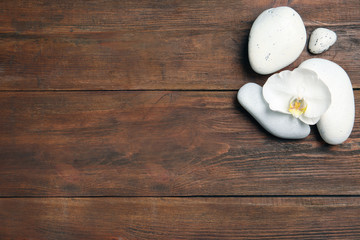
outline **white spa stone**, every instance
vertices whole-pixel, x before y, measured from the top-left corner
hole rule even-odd
[[[337,38],[337,36],[335,32],[325,28],[316,28],[312,33],[309,41],[309,45],[308,48],[311,53],[315,54],[319,54],[326,51],[327,50],[336,42]]]
[[[257,84],[253,83],[248,83],[241,87],[237,94],[237,98],[242,107],[250,113],[259,123],[263,128],[273,135],[280,138],[289,139],[301,139],[306,137],[310,134],[310,129],[309,125],[305,124],[298,119],[289,114],[286,114],[270,110],[268,103],[264,99],[262,93],[262,87]]]
[[[354,124],[355,112],[354,96],[351,82],[346,72],[337,64],[328,60],[318,58],[314,58],[305,61],[298,67],[312,70],[316,72],[321,80],[328,86],[331,94],[331,104],[328,110],[321,116],[320,120],[317,124],[317,127],[324,141],[330,144],[335,145],[343,143],[350,135]]]
[[[250,64],[254,71],[260,74],[271,74],[287,66],[293,62],[298,58],[305,46],[306,42],[306,32],[304,24],[300,16],[296,11],[289,7],[283,6],[266,10],[259,15],[253,24],[250,31],[248,47],[248,52]]]

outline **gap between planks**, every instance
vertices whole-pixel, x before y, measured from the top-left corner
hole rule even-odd
[[[132,89],[126,90],[122,89],[116,90],[111,90],[90,89],[84,90],[78,89],[70,90],[66,89],[68,90],[0,90],[0,92],[9,93],[26,92],[24,93],[41,92],[45,92],[43,93],[52,92],[232,92],[240,90],[238,89]],[[353,91],[359,91],[360,89],[360,88],[353,88]]]
[[[338,195],[191,195],[173,196],[169,195],[157,196],[126,196],[108,195],[100,196],[102,195],[96,196],[92,195],[86,196],[60,196],[62,195],[54,196],[0,196],[0,199],[10,199],[12,198],[17,199],[34,198],[32,199],[55,198],[75,199],[96,198],[151,198],[155,199],[166,198],[172,199],[183,198],[181,199],[188,198],[360,198],[360,194],[350,194],[348,195],[342,194]]]

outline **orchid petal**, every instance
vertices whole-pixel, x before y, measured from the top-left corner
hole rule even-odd
[[[329,107],[331,103],[331,95],[329,90],[327,86],[321,81],[319,85],[318,85],[314,83],[313,88],[314,89],[307,89],[307,96],[303,97],[307,100],[308,106],[306,111],[304,114],[306,117],[311,118],[318,117],[322,115],[326,112]],[[310,94],[309,92],[313,92],[312,91],[314,92]]]
[[[299,118],[301,121],[309,125],[314,125],[320,120],[320,116],[318,117],[310,118],[303,115],[302,114]]]
[[[296,94],[296,90],[295,86],[288,83],[289,76],[292,74],[287,70],[280,73],[272,75],[263,86],[263,95],[271,110],[289,114],[291,113],[288,111],[289,105],[289,100]]]
[[[324,114],[331,104],[331,95],[329,89],[313,70],[298,68],[292,71],[285,70],[268,78],[267,82],[263,85],[263,95],[271,110],[293,115],[295,117],[310,125],[316,124],[322,114]]]

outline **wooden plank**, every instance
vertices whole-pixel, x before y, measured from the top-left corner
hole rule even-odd
[[[195,91],[151,92],[147,91],[117,92],[3,92],[0,96],[0,196],[150,196],[219,195],[250,195],[287,194],[291,195],[312,194],[360,194],[360,122],[357,116],[352,136],[343,144],[338,146],[329,146],[323,142],[314,128],[312,134],[304,140],[296,141],[282,140],[269,135],[236,103],[236,92],[202,92]],[[360,109],[360,92],[355,90],[356,108]]]
[[[268,77],[257,75],[250,69],[247,58],[247,40],[251,24],[260,12],[270,7],[289,4],[300,13],[308,27],[308,32],[319,26],[327,27],[337,32],[339,41],[327,52],[319,56],[335,61],[347,71],[356,88],[360,88],[360,66],[355,63],[359,60],[360,18],[360,4],[359,0],[343,1],[333,1],[329,4],[323,1],[247,1],[243,0],[201,1],[97,1],[58,1],[54,3],[43,0],[8,0],[0,2],[0,90],[120,90],[143,89],[177,90],[182,89],[237,89],[249,81],[261,83]],[[313,57],[305,49],[299,59],[288,68],[292,69],[304,60]]]
[[[299,12],[307,25],[340,25],[359,24],[359,1],[355,0],[335,0],[330,3],[326,1],[313,1],[309,0],[297,1],[278,0],[272,2],[264,0],[255,1],[243,0],[212,0],[208,1],[202,0],[186,0],[182,1],[168,0],[155,2],[150,0],[133,1],[125,0],[120,2],[115,0],[91,0],[87,1],[75,0],[61,0],[54,2],[46,0],[3,0],[1,4],[0,32],[6,32],[33,33],[31,34],[48,33],[83,32],[126,31],[130,30],[141,31],[151,31],[158,30],[162,31],[205,29],[215,29],[221,26],[226,29],[233,29],[234,25],[245,22],[250,23],[264,10],[272,7],[289,6]]]
[[[0,199],[0,239],[45,239],[49,240],[94,239],[124,240],[129,239],[356,239],[360,238],[360,198],[80,198],[10,199]]]

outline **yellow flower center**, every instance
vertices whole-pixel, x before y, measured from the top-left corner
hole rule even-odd
[[[295,117],[298,118],[303,114],[304,114],[307,108],[307,104],[303,98],[301,98],[295,97],[291,99],[288,111]]]

